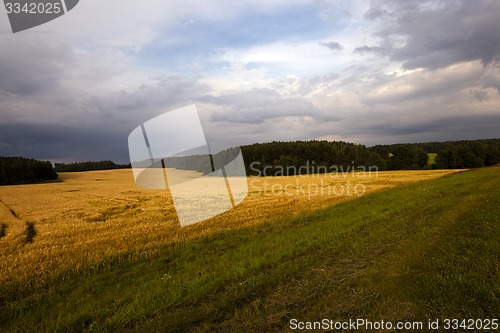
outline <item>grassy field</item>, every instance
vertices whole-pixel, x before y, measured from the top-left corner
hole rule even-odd
[[[134,186],[129,170],[63,174],[63,183],[0,187],[0,194],[0,247],[0,331],[40,332],[69,331],[287,331],[290,319],[308,320],[369,318],[373,320],[422,320],[445,318],[491,318],[500,314],[500,229],[500,168],[454,173],[447,171],[414,171],[312,176],[296,179],[292,177],[250,179],[250,195],[239,207],[208,221],[184,228],[178,227],[172,204],[165,192],[141,190]],[[364,196],[347,193],[359,184]],[[337,192],[328,191],[337,185]]]

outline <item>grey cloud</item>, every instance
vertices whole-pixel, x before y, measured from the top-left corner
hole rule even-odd
[[[491,138],[498,137],[500,134],[496,125],[500,123],[500,115],[473,115],[469,116],[454,116],[428,121],[419,121],[412,124],[397,124],[395,123],[377,127],[372,129],[372,133],[397,135],[420,134],[423,141],[427,141],[424,136],[429,133],[438,133],[459,138],[464,135],[468,138]]]
[[[341,133],[344,136],[351,138],[357,138],[358,142],[370,145],[385,143],[419,142],[442,141],[475,139],[488,138],[496,138],[500,137],[500,133],[497,125],[500,121],[500,115],[484,114],[477,115],[440,117],[435,119],[424,119],[415,117],[411,120],[402,118],[393,118],[385,122],[376,123],[372,120],[365,122],[361,119],[350,119]]]
[[[216,122],[244,123],[253,124],[257,124],[265,122],[266,120],[291,116],[303,117],[313,115],[319,111],[308,101],[302,98],[296,97],[284,97],[275,91],[268,89],[253,89],[251,91],[217,97],[212,99],[212,102],[218,105],[228,106],[230,111],[215,112],[211,117],[209,121]]]
[[[383,55],[388,52],[387,51],[386,49],[380,46],[371,46],[363,45],[365,46],[356,47],[353,52],[355,53],[362,54],[372,53],[375,54]]]
[[[134,110],[139,111],[142,109],[152,109],[159,110],[167,108],[173,108],[183,106],[188,103],[204,98],[210,88],[208,85],[202,84],[196,78],[177,76],[164,76],[157,78],[156,84],[144,85],[130,92],[122,92],[111,99],[115,109],[122,110]]]
[[[488,0],[470,1],[466,0],[454,1],[434,1],[434,8],[426,8],[425,3],[418,1],[404,1],[389,0],[385,1],[379,1],[364,15],[369,18],[378,17],[376,13],[390,12],[381,22],[382,26],[377,33],[377,37],[383,37],[389,44],[391,36],[406,36],[406,44],[401,47],[393,44],[392,55],[392,61],[402,61],[405,69],[424,68],[433,69],[445,67],[452,64],[466,61],[481,60],[485,65],[492,62],[500,53],[500,2]]]
[[[433,132],[438,132],[444,130],[448,122],[444,120],[440,119],[441,120],[424,121],[420,121],[416,120],[415,122],[408,124],[400,123],[396,121],[389,122],[382,124],[378,124],[364,128],[363,132],[366,132],[372,134],[377,134],[392,135],[396,136],[416,134],[424,135]]]
[[[111,131],[109,127],[103,124],[102,126],[94,128],[87,128],[50,124],[41,124],[20,123],[16,124],[0,124],[0,142],[4,143],[0,148],[0,155],[9,156],[22,156],[39,159],[64,162],[94,160],[106,160],[110,159],[122,163],[127,163],[128,150],[127,143],[128,131]]]
[[[209,87],[198,82],[197,78],[193,78],[177,76],[164,76],[156,78],[152,83],[144,84],[134,89],[117,91],[109,93],[86,96],[81,102],[73,101],[67,107],[71,108],[73,113],[73,117],[79,117],[84,116],[86,122],[99,123],[105,122],[115,127],[125,122],[133,122],[139,124],[151,118],[168,111],[191,104],[204,99],[208,88]]]
[[[0,151],[7,151],[7,150],[12,148],[12,145],[8,143],[4,142],[1,142],[0,140]]]
[[[96,89],[96,95],[81,95],[80,91],[59,89],[59,94],[54,95],[41,91],[36,96],[25,97],[0,94],[0,114],[4,118],[0,125],[0,155],[14,155],[58,161],[75,161],[109,159],[125,164],[128,159],[127,139],[130,132],[144,121],[170,110],[196,102],[208,87],[199,83],[197,79],[177,76],[163,76],[150,83],[129,91],[102,92]],[[61,93],[65,98],[58,98]]]
[[[385,16],[389,15],[389,13],[385,10],[380,8],[376,8],[372,7],[364,15],[366,19],[372,20]]]
[[[389,89],[391,82],[396,85],[392,86],[393,90],[380,95],[374,95],[368,94],[360,98],[364,105],[372,107],[378,104],[382,104],[401,105],[401,103],[407,103],[411,101],[427,101],[427,103],[432,103],[434,98],[438,98],[441,100],[448,100],[454,96],[459,95],[461,90],[473,86],[475,81],[474,75],[470,74],[464,81],[464,77],[458,77],[463,80],[456,80],[457,77],[446,78],[438,77],[434,79],[426,77],[418,77],[414,81],[401,79],[398,81],[380,75],[378,83],[381,85],[387,82]],[[399,84],[406,87],[398,92],[396,89]],[[374,86],[375,89],[380,86]]]
[[[497,90],[498,94],[500,94],[500,63],[499,65],[493,66],[487,69],[487,70],[480,79],[479,81],[482,86],[486,88],[493,88]]]
[[[273,84],[271,88],[279,91],[283,89],[285,90],[291,86],[294,86],[293,93],[299,96],[304,96],[314,92],[318,87],[328,85],[335,81],[340,79],[340,75],[337,73],[329,73],[324,75],[318,75],[310,77],[296,78],[288,78],[280,80]]]
[[[331,42],[321,42],[319,43],[320,45],[325,47],[333,51],[339,51],[343,49],[342,45],[337,42],[333,41],[329,41]]]
[[[489,99],[487,91],[479,89],[470,89],[469,92],[474,98],[480,102],[487,100]]]
[[[72,50],[67,46],[63,44],[58,44],[44,43],[40,41],[28,39],[14,39],[7,37],[0,42],[1,51],[0,56],[0,93],[1,91],[20,96],[27,96],[49,91],[57,87],[65,68],[69,67],[75,62],[75,57]]]

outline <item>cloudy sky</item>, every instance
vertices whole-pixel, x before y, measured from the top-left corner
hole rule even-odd
[[[236,1],[156,0],[140,1],[122,0],[82,0],[70,13],[37,28],[12,34],[5,10],[0,10],[0,155],[18,155],[60,162],[110,159],[128,164],[127,137],[140,124],[165,112],[195,103],[200,113],[208,136],[221,147],[276,140],[328,139],[366,144],[452,140],[500,137],[500,0],[427,1],[370,0],[348,1],[311,0],[240,0]]]

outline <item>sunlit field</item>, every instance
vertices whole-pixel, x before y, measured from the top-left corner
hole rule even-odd
[[[223,332],[288,331],[293,317],[302,320],[368,318],[375,320],[427,320],[439,318],[493,318],[499,309],[498,230],[499,222],[498,167],[467,172],[447,171],[408,171],[311,175],[295,177],[249,178],[249,196],[234,209],[204,222],[181,228],[167,190],[142,190],[136,186],[130,170],[104,171],[62,174],[58,183],[1,187],[0,258],[0,331],[40,332],[119,331]]]
[[[63,182],[44,184],[0,187],[0,223],[6,224],[5,235],[0,241],[0,284],[15,287],[19,283],[32,285],[43,284],[47,278],[63,278],[65,273],[97,267],[109,256],[121,253],[128,253],[132,256],[147,257],[154,254],[157,245],[184,241],[192,237],[199,237],[229,229],[247,228],[278,219],[296,216],[376,191],[406,183],[439,177],[455,172],[450,170],[436,171],[406,171],[326,174],[291,177],[275,177],[249,178],[249,195],[237,208],[204,222],[189,227],[181,228],[178,223],[172,201],[167,191],[141,189],[134,183],[131,170],[112,170],[76,173],[61,173],[60,178]],[[26,221],[34,222],[36,234],[31,243],[26,243]]]

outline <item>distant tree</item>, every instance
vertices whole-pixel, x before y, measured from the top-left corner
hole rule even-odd
[[[440,169],[454,169],[463,168],[463,162],[462,158],[458,152],[457,147],[450,144],[445,147],[447,148],[441,150],[437,153],[436,162],[436,167]]]
[[[465,168],[472,168],[483,167],[484,165],[484,158],[482,158],[474,153],[472,149],[469,146],[465,145],[460,145],[457,149],[457,153],[460,157],[462,164],[460,167]]]
[[[312,162],[314,161],[316,170],[322,171],[333,166],[345,168],[355,166],[370,166],[377,165],[379,170],[418,169],[428,168],[429,153],[436,153],[436,158],[432,168],[458,168],[487,166],[500,163],[500,139],[440,142],[415,143],[411,144],[378,145],[368,148],[362,145],[339,141],[305,141],[285,142],[275,141],[267,143],[258,143],[241,147],[248,175],[263,175],[263,170],[267,170],[267,174],[274,174],[277,166],[284,167],[295,166],[297,170],[302,165],[301,171],[312,172]],[[305,166],[309,163],[309,171]]]
[[[489,149],[488,149],[486,153],[485,154],[485,158],[484,162],[485,166],[488,166],[500,164],[500,147],[493,147]]]
[[[428,164],[429,156],[422,148],[418,146],[414,146],[413,149],[414,159],[415,157],[416,162],[420,168],[421,169],[425,168]]]
[[[419,147],[427,153],[437,153],[435,162],[431,168],[470,168],[494,165],[500,163],[500,139],[481,139],[479,140],[451,141],[445,142],[433,142],[409,144],[404,144],[409,147]],[[402,145],[400,143],[395,145],[380,145],[372,147],[372,150],[379,152],[384,148],[391,152],[397,147]],[[423,165],[424,155],[418,164]]]
[[[368,158],[365,163],[366,163],[366,167],[376,166],[377,167],[379,171],[383,171],[387,169],[387,165],[386,160],[385,160],[376,152],[371,152]]]
[[[366,146],[339,141],[330,142],[325,140],[321,141],[311,141],[281,142],[276,141],[268,143],[258,143],[241,147],[247,170],[247,174],[251,175],[262,174],[262,170],[271,170],[278,171],[276,167],[287,168],[292,171],[308,172],[325,172],[333,166],[342,167],[362,166],[367,165],[368,160],[371,155],[371,151]]]
[[[416,160],[413,149],[408,145],[397,145],[392,152],[392,155],[390,159],[390,170],[415,169],[419,169],[419,166]]]
[[[51,163],[47,161],[40,161],[19,157],[0,157],[0,185],[9,185],[33,183],[53,180],[57,179],[58,175],[54,170]]]
[[[98,170],[107,170],[114,169],[129,168],[131,165],[118,165],[113,162],[109,160],[93,162],[92,161],[84,162],[71,163],[67,164],[63,163],[55,163],[55,170],[58,172],[76,172]]]
[[[281,155],[279,159],[274,162],[274,166],[276,167],[280,167],[279,171],[283,171],[284,175],[295,175],[298,167],[298,160],[296,156],[294,157],[287,155]]]

